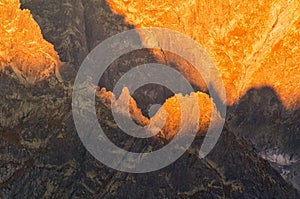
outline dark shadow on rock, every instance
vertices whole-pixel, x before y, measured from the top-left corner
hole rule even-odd
[[[300,109],[292,110],[287,110],[276,93],[271,87],[266,86],[261,88],[251,88],[237,103],[230,107],[229,106],[226,120],[231,130],[237,134],[251,141],[261,155],[269,160],[282,174],[289,181],[293,182],[295,187],[300,188],[300,182],[299,171],[295,172],[294,166],[299,167],[300,159]]]
[[[70,70],[66,68],[71,67],[78,70],[83,60],[93,48],[109,37],[130,29],[134,29],[134,26],[126,23],[123,16],[118,15],[112,12],[109,6],[105,0],[74,0],[52,1],[43,0],[37,1],[28,1],[24,0],[21,7],[29,9],[39,25],[46,40],[54,44],[55,48],[63,62],[67,62],[69,67],[64,66],[64,71]],[[131,53],[126,54],[113,62],[103,75],[99,83],[99,87],[104,87],[112,91],[115,84],[124,73],[134,67],[142,64],[156,62],[156,58],[146,49]],[[151,84],[146,86],[144,90],[140,90],[135,92],[134,96],[139,106],[145,114],[148,112],[147,107],[152,104],[162,104],[166,99],[172,95],[167,89],[161,86]],[[147,95],[152,92],[156,89],[156,97]]]
[[[300,155],[300,147],[298,143],[300,142],[300,109],[294,110],[289,110],[283,105],[275,91],[270,87],[263,87],[258,89],[252,88],[236,103],[232,106],[228,108],[228,114],[226,120],[230,126],[236,128],[234,129],[247,138],[254,139],[253,141],[259,149],[264,149],[276,146],[282,148],[285,152],[293,151],[298,155]],[[254,138],[258,138],[256,142]]]
[[[22,3],[21,8],[25,8],[30,10],[39,25],[46,40],[52,43],[59,54],[62,61],[72,64],[75,69],[78,69],[81,63],[89,52],[98,44],[111,36],[126,30],[134,28],[135,27],[124,22],[124,17],[113,13],[105,0],[62,0],[46,1],[48,0],[29,1],[23,0]]]

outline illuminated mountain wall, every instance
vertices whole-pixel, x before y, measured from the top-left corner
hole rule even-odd
[[[21,10],[19,0],[0,0],[0,8],[1,12],[0,17],[0,71],[10,67],[15,73],[19,80],[25,83],[32,83],[42,79],[54,73],[58,76],[59,57],[57,53],[54,49],[54,46],[45,40],[38,25],[34,20],[29,10]]]
[[[258,88],[264,86],[270,86],[276,91],[285,106],[291,110],[300,106],[300,69],[299,65],[300,57],[300,3],[298,0],[256,1],[250,1],[231,0],[227,1],[215,0],[208,1],[196,0],[176,1],[125,0],[109,0],[111,8],[118,14],[124,15],[127,22],[138,27],[156,27],[167,28],[181,32],[189,36],[201,44],[208,53],[214,62],[222,76],[227,92],[227,104],[231,105],[238,101],[250,88]]]
[[[210,55],[222,76],[227,92],[227,104],[230,105],[238,101],[249,89],[254,87],[271,86],[278,94],[286,107],[291,108],[299,107],[300,101],[300,68],[297,62],[300,58],[300,37],[299,33],[300,23],[299,1],[254,2],[241,4],[237,1],[220,2],[216,1],[172,1],[168,2],[152,1],[127,1],[109,0],[110,6],[116,13],[124,15],[127,23],[132,24],[136,27],[161,27],[176,30],[188,35],[200,43]],[[24,82],[34,82],[54,73],[58,75],[59,58],[52,44],[43,39],[40,28],[31,15],[29,10],[21,10],[19,1],[0,0],[0,4],[2,12],[1,16],[0,61],[0,70],[11,67],[20,80]],[[177,105],[172,104],[173,97],[164,106],[170,113],[176,110]],[[197,74],[190,72],[189,77],[191,82],[197,82]],[[136,112],[136,117],[144,118],[140,112]],[[170,122],[170,116],[167,124],[173,126],[176,122]],[[172,113],[174,121],[179,114]],[[199,79],[198,84],[204,83]],[[174,110],[170,109],[173,105]]]

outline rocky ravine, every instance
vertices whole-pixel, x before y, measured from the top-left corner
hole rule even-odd
[[[204,137],[199,136],[187,152],[175,163],[161,170],[145,174],[129,174],[115,171],[105,166],[90,156],[79,140],[73,123],[71,111],[71,95],[72,83],[76,74],[74,70],[78,68],[80,63],[88,51],[99,42],[107,37],[130,27],[124,22],[123,18],[112,13],[104,1],[71,1],[64,1],[22,1],[24,7],[29,7],[41,27],[45,37],[54,44],[62,60],[69,63],[60,67],[61,80],[54,75],[50,75],[33,84],[24,85],[15,74],[14,70],[7,70],[1,73],[0,83],[1,119],[0,127],[1,137],[1,171],[0,194],[1,198],[125,198],[193,198],[197,197],[214,198],[298,198],[297,192],[288,184],[282,178],[268,163],[260,157],[250,143],[232,133],[232,126],[226,126],[216,147],[206,159],[199,159],[195,152]],[[113,140],[126,148],[132,148],[139,151],[148,150],[146,146],[151,145],[155,146],[164,144],[168,140],[160,139],[154,139],[147,141],[147,145],[141,140],[124,137],[119,129],[113,124],[110,112],[99,100],[97,104],[101,124],[107,129],[106,133]],[[146,56],[128,61],[127,57],[122,58],[114,63],[110,73],[114,73],[114,67],[120,66],[126,69],[130,66],[154,60],[149,52]],[[108,87],[112,85],[109,71],[102,81]],[[96,32],[92,32],[96,27],[98,27]]]

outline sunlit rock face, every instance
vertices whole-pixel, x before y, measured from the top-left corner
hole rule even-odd
[[[164,136],[168,139],[176,135],[178,132],[189,133],[195,130],[193,127],[195,124],[198,125],[196,130],[199,134],[203,134],[207,132],[209,125],[212,121],[221,123],[221,117],[218,112],[215,106],[213,101],[207,94],[199,92],[195,92],[185,96],[178,94],[166,100],[166,101],[154,116],[151,120],[152,123],[157,123],[157,126],[161,126],[158,124],[164,120],[160,118],[165,117],[165,121],[162,131]],[[199,115],[199,117],[196,116]]]
[[[34,20],[29,10],[21,10],[19,0],[0,0],[0,8],[1,12],[0,19],[1,22],[0,27],[0,71],[2,71],[9,67],[12,69],[19,80],[24,83],[32,83],[42,79],[52,74],[58,75],[59,57],[55,50],[53,45],[46,41],[43,37],[40,29],[38,25]]]
[[[20,10],[20,0],[0,0],[0,65],[0,85],[2,85],[0,92],[1,111],[0,112],[0,131],[2,132],[4,128],[12,128],[20,124],[19,122],[25,123],[30,115],[35,115],[37,119],[42,112],[46,112],[51,109],[53,113],[59,113],[57,106],[64,104],[66,99],[67,91],[61,81],[60,72],[57,70],[62,68],[59,57],[53,46],[43,38],[40,28],[33,18],[29,10]]]
[[[97,97],[109,108],[115,105],[117,114],[132,118],[133,121],[139,125],[143,126],[152,134],[156,134],[160,137],[170,139],[180,132],[182,137],[183,136],[193,131],[198,132],[198,134],[204,134],[208,130],[209,126],[212,121],[217,125],[221,125],[222,119],[216,108],[212,99],[207,94],[199,92],[192,93],[189,95],[176,94],[176,95],[166,100],[166,101],[158,110],[155,115],[149,119],[144,116],[134,100],[130,95],[128,89],[125,87],[117,100],[115,96],[112,92],[108,91],[104,88],[103,88],[96,93]],[[124,109],[128,106],[128,110]],[[215,125],[211,128],[217,127]]]
[[[110,7],[117,13],[124,15],[127,22],[137,27],[158,27],[176,30],[189,36],[201,44],[211,57],[221,74],[227,93],[227,104],[231,105],[238,101],[251,87],[259,88],[263,86],[270,86],[276,91],[284,105],[289,109],[294,109],[300,106],[300,69],[299,65],[300,57],[300,3],[298,0],[264,1],[241,1],[237,0],[223,1],[218,0],[206,1],[195,0],[177,1],[161,1],[129,0],[125,1],[117,0],[109,0]]]

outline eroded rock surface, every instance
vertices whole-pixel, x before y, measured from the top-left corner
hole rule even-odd
[[[298,67],[300,48],[299,32],[300,28],[300,2],[297,0],[286,1],[286,0],[275,1],[270,0],[266,1],[246,2],[238,0],[230,1],[224,1],[216,0],[205,2],[200,0],[172,1],[158,1],[130,0],[126,1],[118,0],[108,0],[109,4],[111,8],[115,13],[123,15],[128,23],[132,24],[136,27],[156,27],[167,28],[178,31],[190,37],[200,43],[213,60],[221,75],[224,82],[227,94],[227,104],[231,105],[238,101],[249,89],[255,87],[270,86],[276,91],[282,102],[288,109],[294,109],[300,106],[300,87],[299,83],[300,75],[300,67]],[[189,77],[193,78],[194,74]]]
[[[22,1],[24,7],[30,8],[36,20],[41,26],[46,39],[54,44],[62,60],[70,63],[60,68],[62,81],[57,81],[56,76],[50,76],[30,86],[24,86],[15,75],[14,71],[9,70],[1,74],[0,95],[1,106],[0,141],[1,155],[0,159],[1,171],[0,194],[1,198],[130,198],[191,198],[195,197],[214,198],[299,198],[297,191],[290,185],[270,166],[268,162],[259,156],[251,144],[233,133],[232,126],[225,126],[216,148],[204,159],[199,159],[198,151],[204,136],[198,135],[191,147],[183,156],[174,163],[161,170],[145,174],[130,174],[116,171],[100,163],[91,156],[82,144],[76,132],[71,111],[71,95],[72,83],[76,74],[73,69],[77,69],[85,54],[100,41],[111,35],[130,27],[121,16],[116,16],[107,5],[105,1],[71,1],[50,1],[43,0],[39,1]],[[113,122],[111,112],[100,99],[96,97],[96,105],[101,125],[110,139],[127,150],[150,151],[161,145],[168,144],[168,139],[142,140],[126,136]],[[129,70],[132,65],[124,57],[112,65],[111,73],[108,72],[102,81],[109,86],[118,79],[109,78],[120,65]],[[135,63],[141,63],[151,60],[156,60],[154,56],[146,56],[136,59]],[[92,32],[94,26],[98,32]],[[89,24],[89,32],[85,24]]]
[[[53,45],[46,41],[44,39],[39,26],[32,17],[29,10],[21,10],[19,0],[1,0],[0,5],[1,13],[0,18],[1,22],[0,27],[0,72],[9,68],[13,70],[18,79],[24,83],[33,83],[42,79],[52,74],[59,76],[58,69],[60,62],[58,55],[54,49]]]
[[[1,198],[89,198],[181,198],[202,197],[253,198],[298,198],[297,192],[283,180],[281,176],[271,167],[267,161],[260,158],[250,143],[243,140],[232,133],[225,127],[217,145],[207,158],[201,160],[197,154],[203,138],[200,134],[190,148],[179,160],[167,167],[158,171],[144,174],[130,174],[116,171],[100,163],[90,155],[82,144],[76,132],[71,112],[71,99],[70,92],[64,88],[51,89],[51,82],[44,81],[29,88],[23,88],[19,93],[28,93],[21,99],[28,102],[31,107],[39,107],[39,111],[32,111],[28,114],[17,124],[7,127],[1,127],[1,171],[0,194]],[[164,146],[168,141],[161,138],[145,141],[130,137],[122,137],[123,132],[112,123],[111,111],[105,106],[101,100],[97,98],[96,103],[101,118],[100,122],[107,135],[115,142],[123,146],[128,150],[133,149],[137,151],[150,151],[159,144]],[[13,108],[19,101],[6,102],[7,108]],[[23,85],[16,81],[10,86],[16,88]],[[6,95],[1,91],[0,100],[4,99]],[[9,76],[2,76],[7,80],[11,80]],[[52,107],[48,103],[52,98]],[[62,82],[56,85],[61,86]],[[55,97],[56,101],[51,97]]]
[[[271,0],[265,1],[248,2],[236,0],[232,1],[223,1],[215,0],[207,2],[190,0],[184,1],[131,1],[109,0],[109,5],[115,13],[122,14],[127,22],[138,27],[160,27],[175,30],[187,35],[201,44],[213,60],[224,82],[227,96],[226,103],[232,107],[228,113],[227,120],[235,132],[248,138],[256,145],[257,149],[263,153],[266,149],[279,148],[291,156],[300,156],[298,146],[300,133],[299,126],[300,86],[300,69],[299,65],[300,45],[299,35],[300,31],[300,3],[296,0],[291,1],[281,0],[276,2]],[[203,88],[201,78],[191,71],[187,65],[179,65],[185,70],[193,74],[188,76],[189,81],[195,83],[198,87]],[[292,174],[297,182],[300,179],[297,174]],[[174,57],[166,56],[168,61],[174,61]],[[265,87],[271,88],[275,92],[271,93]],[[182,47],[179,43],[178,47]]]

